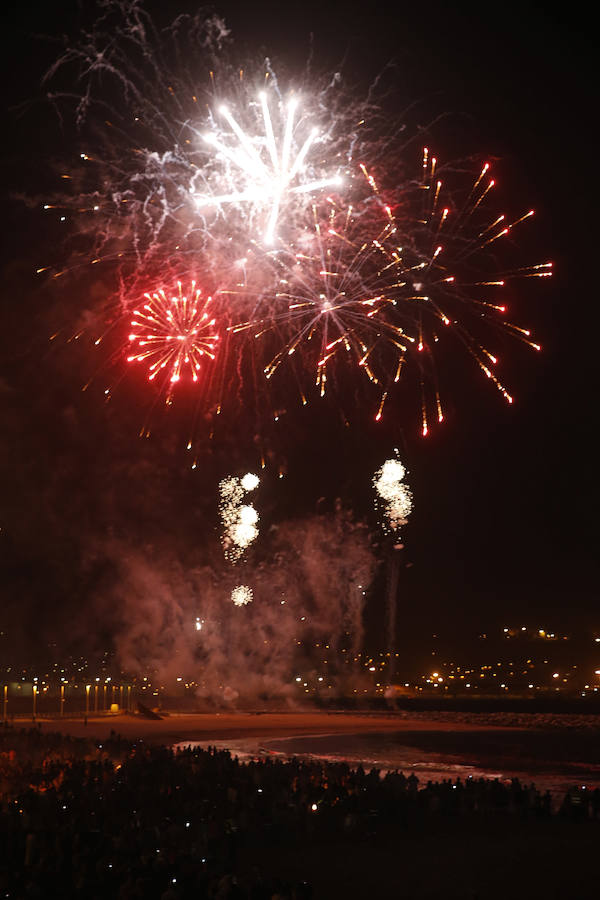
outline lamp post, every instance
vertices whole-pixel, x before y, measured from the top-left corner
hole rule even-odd
[[[85,708],[85,712],[86,718],[89,714],[89,703],[90,691],[91,685],[86,683],[85,690],[86,701]]]
[[[108,684],[104,683],[103,688],[103,711],[106,712],[107,704],[107,685]]]
[[[388,571],[386,596],[387,606],[387,630],[389,661],[387,676],[388,682],[392,685],[396,674],[395,670],[396,666],[395,656],[396,638],[396,626],[400,561],[400,552],[403,545],[395,543],[391,549],[388,564]]]
[[[127,708],[128,712],[131,712],[131,685],[128,685],[127,690]]]
[[[8,685],[5,683],[3,693],[3,720],[5,724],[7,721],[7,715],[8,693]]]
[[[32,720],[35,721],[36,717],[37,690],[37,685],[33,684],[32,691]]]
[[[94,711],[96,715],[98,712],[98,684],[94,684]]]
[[[60,689],[60,716],[62,717],[64,714],[65,692],[65,688],[64,684],[61,684]]]

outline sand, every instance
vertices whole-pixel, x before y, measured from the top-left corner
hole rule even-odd
[[[157,743],[170,744],[184,741],[201,742],[248,738],[282,738],[290,736],[406,732],[468,732],[495,729],[495,725],[456,721],[441,721],[434,718],[411,717],[403,714],[336,713],[313,711],[256,713],[234,712],[186,714],[171,714],[157,721],[146,719],[136,715],[121,714],[99,717],[89,716],[86,725],[81,717],[67,718],[37,719],[35,724],[48,731],[60,731],[74,736],[106,738],[113,729],[130,741],[140,739]],[[20,719],[15,721],[15,726],[30,727],[31,720]],[[512,731],[526,730],[520,727],[508,729]]]

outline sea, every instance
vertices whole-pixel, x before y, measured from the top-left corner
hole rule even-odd
[[[450,737],[438,734],[414,737],[409,744],[403,732],[345,734],[336,733],[275,738],[245,738],[200,743],[228,750],[242,761],[269,757],[283,759],[294,757],[333,762],[344,762],[352,767],[375,768],[383,774],[389,771],[401,771],[407,776],[414,773],[423,787],[430,781],[487,778],[508,782],[515,777],[525,784],[534,783],[538,790],[549,791],[556,801],[572,788],[593,789],[600,786],[600,735],[587,733],[582,734],[537,731],[454,732]],[[185,741],[177,746],[190,746]],[[451,746],[432,746],[438,743]]]

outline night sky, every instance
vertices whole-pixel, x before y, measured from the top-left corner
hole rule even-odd
[[[287,478],[267,480],[263,496],[266,523],[311,513],[322,496],[322,508],[330,508],[338,495],[375,529],[369,476],[396,444],[409,469],[415,509],[404,536],[406,547],[399,613],[404,640],[438,630],[454,631],[459,645],[481,630],[515,624],[551,628],[600,627],[598,610],[596,380],[596,234],[594,46],[591,30],[574,6],[542,15],[526,4],[478,7],[458,4],[364,4],[360,9],[336,3],[226,3],[216,5],[241,45],[301,67],[311,47],[321,67],[334,69],[345,56],[345,71],[357,84],[367,86],[388,61],[395,60],[398,104],[419,103],[414,118],[424,125],[445,114],[433,131],[439,156],[475,155],[497,159],[502,195],[512,207],[535,208],[536,218],[526,240],[526,261],[554,260],[555,278],[521,287],[517,319],[530,324],[544,351],[537,355],[515,342],[506,345],[504,378],[514,389],[516,404],[509,408],[464,357],[456,356],[442,378],[448,406],[447,421],[424,441],[419,435],[418,398],[410,411],[378,429],[359,413],[350,432],[329,425],[317,416],[291,427],[285,451]],[[237,435],[205,455],[201,472],[192,473],[174,427],[158,427],[155,440],[143,443],[136,435],[145,413],[134,384],[123,382],[108,406],[99,391],[80,392],[89,372],[86,347],[47,341],[55,322],[63,322],[80,301],[72,285],[64,297],[42,290],[32,273],[55,239],[36,202],[55,175],[54,160],[69,157],[61,132],[43,99],[40,78],[57,53],[56,46],[40,38],[77,30],[78,6],[62,2],[34,7],[16,6],[4,17],[2,94],[4,103],[3,175],[8,201],[3,218],[0,397],[3,425],[0,452],[0,626],[11,635],[12,646],[35,654],[47,640],[86,641],[92,621],[97,643],[109,642],[113,620],[108,601],[117,574],[104,555],[108,541],[126,541],[160,554],[163,547],[189,548],[189,536],[218,556],[212,490],[231,462],[241,470],[255,467],[254,458],[237,451]],[[376,641],[382,599],[375,591],[366,618]],[[153,4],[164,23],[193,4]],[[177,550],[185,565],[191,550]]]

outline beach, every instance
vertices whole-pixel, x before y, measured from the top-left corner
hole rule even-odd
[[[74,718],[40,720],[35,724],[42,729],[102,740],[114,730],[127,739],[172,745],[193,744],[214,744],[244,758],[271,754],[279,756],[310,756],[380,768],[413,771],[421,780],[478,776],[529,779],[557,794],[575,784],[600,785],[600,716],[427,712],[356,713],[304,710],[271,712],[223,712],[188,714],[173,713],[156,720],[125,714],[84,719]]]

